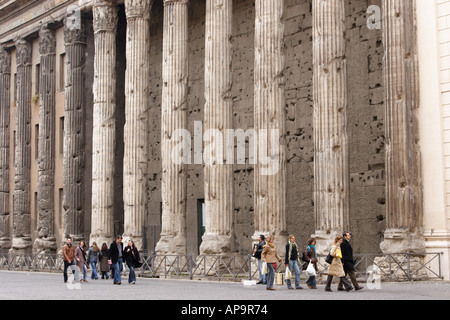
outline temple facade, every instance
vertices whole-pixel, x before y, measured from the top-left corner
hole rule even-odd
[[[441,252],[444,278],[450,276],[450,1],[382,0],[135,0],[0,0],[0,248],[16,252],[58,252],[66,238],[109,244],[117,234],[133,240],[139,248],[162,254],[248,254],[260,234],[273,234],[281,248],[292,233],[300,244],[312,236],[317,239],[319,251],[325,251],[337,233],[352,232],[354,252],[363,253]]]

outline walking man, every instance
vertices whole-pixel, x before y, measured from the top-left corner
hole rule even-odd
[[[345,274],[345,276],[349,275],[349,277],[356,291],[363,289],[363,287],[358,284],[356,280],[355,262],[353,258],[353,250],[351,244],[350,245],[351,234],[346,231],[343,235],[343,241],[341,245],[342,256],[342,260]],[[343,283],[341,279],[338,286],[338,291],[344,291]]]
[[[65,284],[68,281],[67,270],[70,266],[72,273],[75,273],[75,266],[74,255],[75,249],[72,245],[72,240],[71,238],[67,238],[66,243],[63,247],[62,251],[63,255],[64,267],[63,275]]]
[[[121,283],[121,271],[123,267],[123,250],[122,235],[121,237],[120,235],[116,237],[116,240],[111,243],[109,253],[109,259],[112,264],[114,267],[114,284],[120,285]]]

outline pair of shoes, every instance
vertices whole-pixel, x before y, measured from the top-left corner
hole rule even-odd
[[[331,292],[333,291],[329,288],[325,288],[325,291],[330,292]]]
[[[114,282],[115,286],[116,284],[119,285],[122,283],[120,281],[118,282]]]
[[[356,286],[355,291],[358,291],[364,289],[364,287],[360,286],[358,287],[357,288]]]
[[[301,287],[298,287],[295,289],[299,290],[304,288],[300,286]]]
[[[345,290],[346,291],[348,292],[354,289],[353,287],[350,287]]]
[[[295,288],[291,287],[288,287],[289,290],[293,290]]]
[[[275,288],[271,287],[270,288],[266,288],[266,290],[275,291]]]

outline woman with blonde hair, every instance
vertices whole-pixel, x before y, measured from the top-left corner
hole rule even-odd
[[[277,261],[282,262],[281,258],[278,254],[276,248],[274,244],[274,237],[271,235],[266,238],[267,240],[266,244],[263,248],[261,256],[262,261],[267,263],[266,290],[275,290],[273,286],[274,285],[275,271],[277,268]]]
[[[353,289],[352,285],[346,277],[345,279],[345,273],[343,268],[343,264],[341,260],[342,256],[342,251],[341,253],[340,245],[343,240],[342,236],[338,235],[335,239],[334,243],[331,247],[330,254],[333,258],[328,271],[328,275],[326,284],[325,291],[331,292],[331,285],[334,275],[340,278],[347,292]]]
[[[97,264],[99,260],[100,251],[96,243],[97,242],[93,242],[91,247],[90,247],[88,252],[87,261],[91,266],[92,270],[91,279],[94,280],[98,280],[97,268]]]

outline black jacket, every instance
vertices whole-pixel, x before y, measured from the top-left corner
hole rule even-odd
[[[291,253],[290,260],[295,261],[297,261],[299,256],[298,248],[296,244],[295,246],[292,247],[292,251]],[[289,246],[290,248],[289,242],[286,246],[285,265],[289,264]]]
[[[354,270],[355,268],[355,263],[353,257],[353,250],[349,242],[344,238],[343,241],[340,246],[341,247],[342,257],[341,261],[343,262],[344,270]]]
[[[258,259],[261,259],[261,255],[263,250],[263,248],[266,244],[267,243],[263,240],[260,242],[259,242],[256,248],[256,252],[254,253],[254,257]]]
[[[109,259],[113,264],[117,263],[119,256],[119,250],[116,241],[113,241],[110,246],[109,253]],[[124,262],[123,244],[122,241],[120,244],[122,251],[122,258]]]
[[[128,267],[135,267],[136,262],[140,260],[139,252],[136,248],[130,249],[132,248],[128,246],[126,247],[125,247],[123,255],[124,257],[124,262],[126,262]]]

